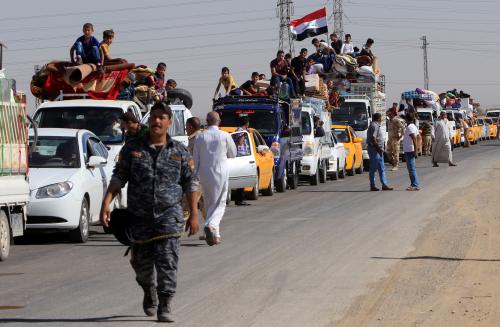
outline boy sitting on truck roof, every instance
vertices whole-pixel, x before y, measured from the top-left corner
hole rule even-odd
[[[100,50],[102,58],[101,64],[104,66],[105,65],[113,65],[117,64],[126,63],[127,61],[123,59],[119,58],[112,59],[110,52],[110,46],[112,43],[114,39],[115,34],[113,30],[109,29],[110,30],[105,30],[103,33],[103,40],[100,45]]]
[[[296,97],[295,90],[293,85],[293,81],[291,79],[288,75],[290,68],[289,62],[285,59],[285,55],[284,51],[280,50],[277,53],[276,58],[270,62],[270,67],[272,76],[271,81],[275,82],[274,84],[278,85],[282,82],[286,82],[288,84],[290,91],[290,97]]]
[[[225,67],[223,67],[221,71],[221,76],[218,82],[213,98],[215,99],[220,89],[221,85],[223,86],[226,92],[226,96],[229,95],[241,95],[241,90],[239,89],[237,84],[234,78],[230,73],[229,68]]]
[[[80,64],[89,63],[95,64],[101,67],[101,61],[100,42],[93,35],[94,29],[92,23],[85,23],[83,26],[83,35],[78,38],[73,45],[70,50],[70,58],[72,63],[76,63]]]
[[[253,72],[251,76],[251,79],[242,84],[240,88],[242,91],[244,95],[260,95],[259,92],[258,86],[256,84],[259,79],[259,73],[257,72]]]

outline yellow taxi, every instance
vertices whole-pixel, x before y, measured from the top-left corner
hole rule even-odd
[[[258,187],[249,187],[244,189],[249,194],[245,197],[250,200],[257,200],[260,191],[264,195],[273,195],[274,191],[274,155],[270,150],[261,134],[256,129],[250,128],[247,131],[250,137],[250,144],[257,168],[257,183]],[[221,130],[230,133],[238,132],[236,127],[221,127]]]
[[[469,126],[467,136],[468,139],[471,144],[477,144],[477,143],[481,136],[482,131],[482,127],[478,125],[477,120],[473,119],[467,122]]]
[[[331,129],[338,141],[343,143],[346,151],[346,159],[345,168],[347,171],[347,175],[351,176],[355,173],[363,173],[363,167],[362,138],[357,136],[355,132],[351,126],[345,125],[332,125]],[[339,175],[342,179],[343,175],[342,170]]]
[[[497,123],[493,119],[489,117],[485,117],[484,120],[489,126],[489,139],[495,139],[497,135]]]

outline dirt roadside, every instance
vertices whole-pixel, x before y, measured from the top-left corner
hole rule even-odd
[[[469,326],[500,326],[500,199],[498,194],[500,183],[500,170],[492,170],[492,174],[485,179],[476,182],[469,187],[452,191],[441,198],[442,205],[416,242],[414,251],[404,258],[372,258],[372,260],[394,260],[398,261],[388,273],[388,277],[372,286],[367,294],[359,298],[349,309],[343,319],[331,325],[344,327],[369,326],[452,326],[456,327]]]

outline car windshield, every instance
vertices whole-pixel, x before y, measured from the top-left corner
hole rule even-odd
[[[244,109],[240,109],[228,110],[224,109],[219,111],[218,112],[221,118],[221,127],[236,127],[240,125],[240,117],[248,116],[249,120],[249,124],[251,128],[258,130],[261,134],[268,135],[276,134],[278,130],[278,126],[277,117],[276,113],[272,110],[262,110]]]
[[[367,108],[365,103],[352,102],[346,102],[341,105],[341,107],[332,111],[332,122],[350,125],[354,130],[359,131],[365,131],[368,127],[368,119]]]
[[[426,121],[428,120],[428,121],[432,122],[432,113],[428,112],[418,112],[418,116],[420,124],[422,124]]]
[[[123,114],[123,110],[119,108],[97,107],[55,107],[51,108],[43,108],[36,115],[35,120],[40,128],[61,128],[84,129],[89,130],[99,137],[104,144],[118,144],[124,142],[124,134],[121,128],[119,117]]]
[[[311,134],[312,130],[311,121],[309,113],[305,112],[302,112],[301,115],[301,122],[302,134],[304,135]]]
[[[487,115],[489,117],[500,117],[500,111],[497,111],[493,112],[488,112]]]
[[[333,129],[334,134],[338,140],[340,142],[345,143],[349,143],[349,137],[346,129]]]
[[[33,152],[29,156],[29,164],[31,168],[79,168],[80,164],[77,146],[76,138],[72,137],[44,137],[42,136],[38,138],[36,146]],[[34,142],[32,138],[30,138],[30,143]]]

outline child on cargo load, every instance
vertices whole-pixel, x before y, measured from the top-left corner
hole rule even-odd
[[[215,99],[220,89],[221,85],[223,86],[226,92],[226,96],[229,95],[241,95],[241,91],[238,87],[237,83],[233,77],[230,73],[229,68],[225,67],[223,67],[221,71],[221,76],[218,82],[218,84],[214,93],[213,99]]]
[[[100,49],[102,58],[102,65],[114,65],[118,64],[127,63],[127,61],[123,59],[119,58],[115,58],[113,59],[110,54],[110,46],[112,43],[114,39],[115,34],[113,30],[109,29],[110,30],[105,30],[103,33],[103,40],[100,45]]]
[[[101,54],[100,49],[100,43],[93,35],[94,29],[92,23],[85,23],[83,26],[83,35],[78,38],[73,45],[70,50],[70,59],[72,63],[82,64],[87,63],[95,64],[100,67],[102,62]]]

